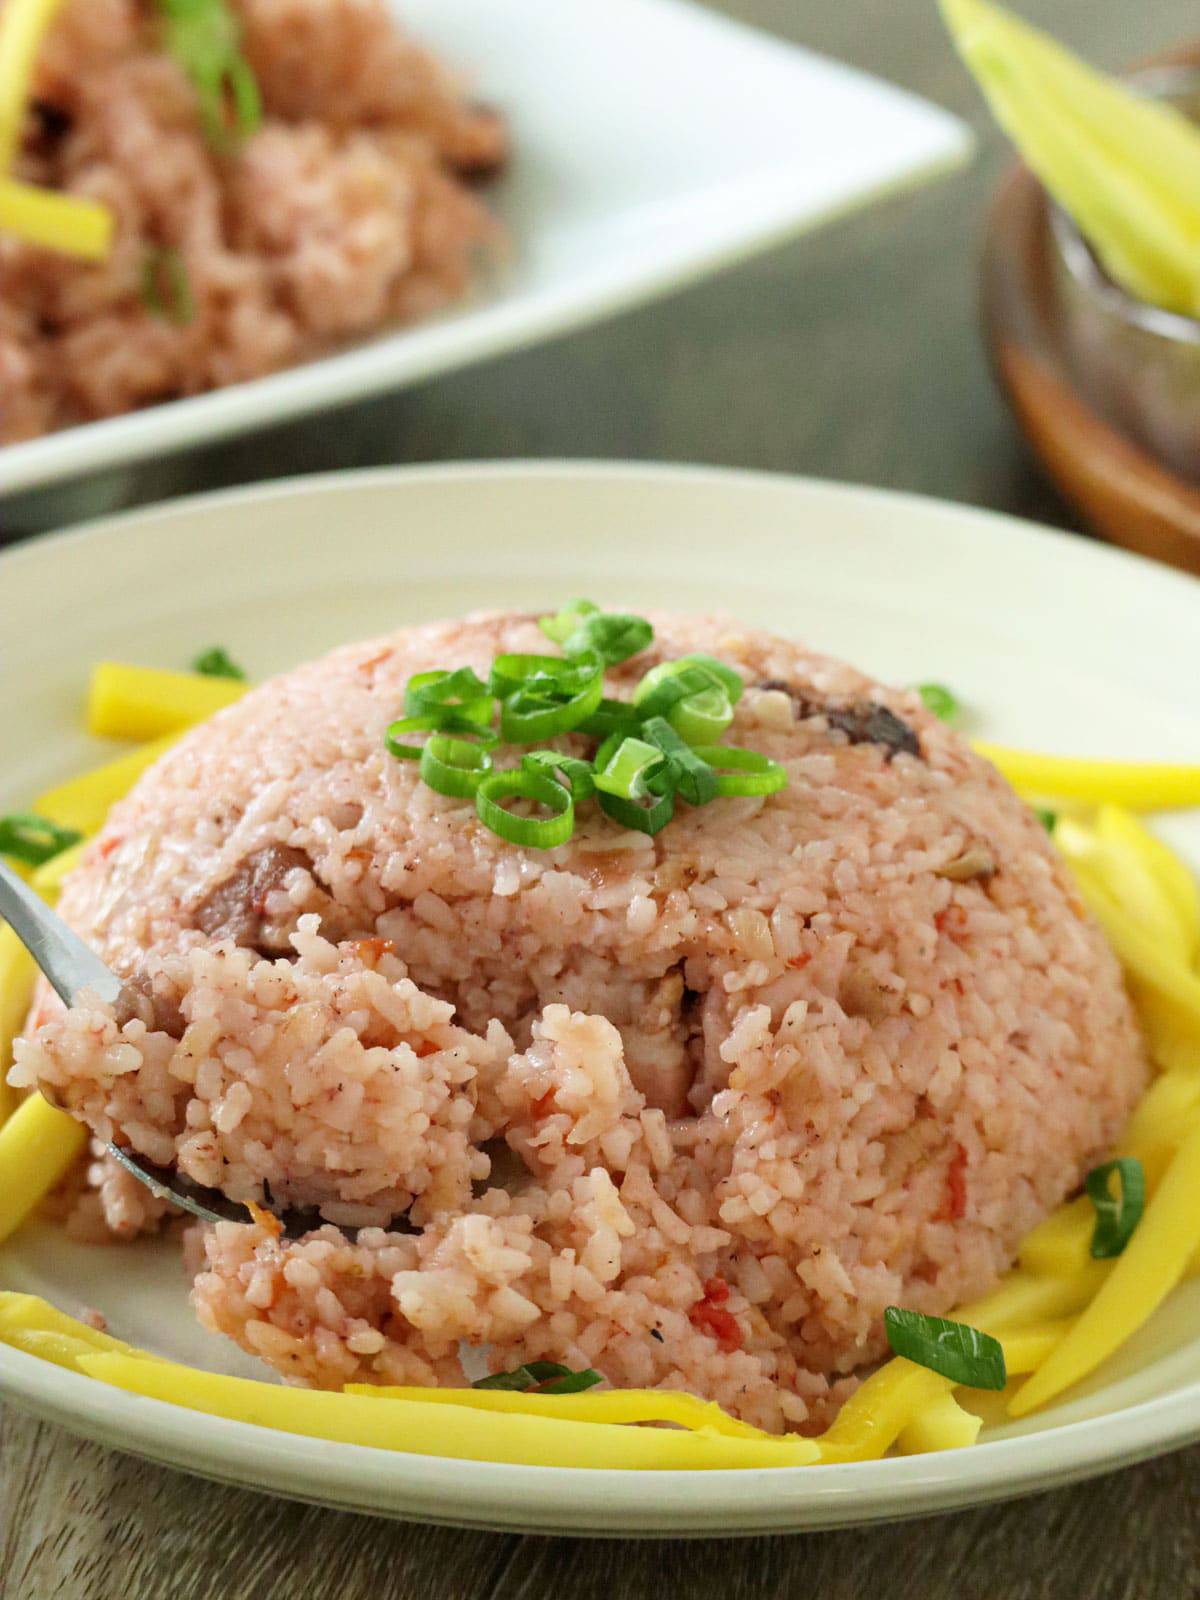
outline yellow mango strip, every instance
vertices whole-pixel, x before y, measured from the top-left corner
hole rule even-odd
[[[1183,1275],[1192,1254],[1200,1245],[1200,1208],[1196,1201],[1196,1174],[1200,1167],[1200,1129],[1193,1130],[1183,1141],[1121,1256],[1116,1259],[1111,1273],[1064,1340],[1012,1400],[1010,1414],[1020,1417],[1044,1404],[1092,1372],[1145,1322]]]
[[[1196,235],[1196,213],[1146,179],[1147,166],[1137,160],[1141,136],[1099,139],[1078,110],[1078,90],[1047,82],[1031,62],[1027,41],[1013,36],[1012,19],[980,0],[942,0],[942,12],[963,60],[977,80],[997,118],[1034,172],[1072,216],[1112,273],[1135,297],[1184,311],[1192,308],[1192,257]]]
[[[88,731],[96,736],[143,741],[182,731],[235,701],[245,693],[249,685],[239,680],[190,672],[178,672],[103,661],[93,669],[89,688],[86,716]]]
[[[944,1392],[931,1401],[906,1424],[897,1437],[896,1446],[900,1454],[924,1454],[965,1447],[974,1444],[983,1425],[981,1417],[964,1408],[950,1392]]]
[[[15,1107],[15,1095],[5,1081],[12,1059],[12,1042],[22,1028],[32,995],[37,969],[33,960],[7,924],[0,924],[0,1127]]]
[[[0,171],[10,166],[17,147],[30,90],[30,84],[38,50],[63,0],[8,0],[0,14]]]
[[[1096,832],[1114,847],[1125,849],[1137,856],[1154,878],[1171,907],[1184,933],[1187,960],[1194,961],[1200,950],[1200,888],[1194,875],[1185,862],[1168,846],[1129,812],[1112,804],[1101,806],[1096,818]]]
[[[945,10],[957,34],[985,33],[1002,46],[1008,62],[1018,63],[1021,74],[1039,85],[1042,92],[1054,98],[1113,159],[1136,165],[1140,181],[1160,195],[1161,203],[1178,209],[1194,228],[1200,229],[1200,141],[1193,123],[1174,106],[1139,94],[1119,80],[1095,70],[1044,33],[1012,14],[982,0],[948,0]]]
[[[143,745],[128,753],[43,792],[35,801],[32,810],[61,826],[72,828],[86,835],[97,832],[102,825],[111,806],[126,794],[142,773],[170,748],[179,735],[170,735]]]
[[[624,1427],[433,1403],[428,1400],[385,1400],[357,1394],[295,1389],[116,1354],[80,1356],[78,1366],[89,1375],[129,1391],[194,1410],[288,1433],[383,1449],[453,1458],[561,1467],[678,1470],[810,1465],[818,1459],[817,1445],[805,1439],[747,1439],[671,1429]]]
[[[1152,1060],[1162,1072],[1188,1075],[1200,1072],[1200,1033],[1193,1018],[1183,1009],[1139,981],[1126,972],[1127,984],[1144,1033]]]
[[[1107,936],[1119,959],[1135,978],[1148,985],[1184,1014],[1190,1033],[1200,1029],[1200,978],[1176,956],[1166,951],[1122,913],[1103,881],[1091,868],[1074,861],[1072,867],[1082,895]]]
[[[485,1389],[397,1387],[347,1384],[345,1393],[381,1399],[405,1400],[431,1404],[452,1404],[471,1409],[552,1417],[559,1420],[612,1424],[667,1422],[695,1431],[706,1430],[728,1437],[768,1440],[776,1437],[731,1417],[717,1405],[677,1391],[657,1390],[609,1390],[557,1395]]]
[[[1085,801],[1098,805],[1109,802],[1137,812],[1200,806],[1200,765],[1145,763],[1058,756],[1027,751],[978,741],[973,748],[1001,771],[1015,789],[1029,794]]]
[[[40,895],[52,905],[56,900],[65,877],[78,866],[89,841],[85,839],[61,851],[34,870],[30,881]]]
[[[1083,868],[1103,883],[1105,889],[1125,916],[1162,949],[1186,967],[1190,965],[1192,953],[1190,930],[1177,914],[1174,904],[1144,860],[1126,844],[1117,844],[1101,835],[1098,827],[1090,828],[1073,819],[1061,818],[1055,830],[1055,843],[1068,861]]]
[[[94,1353],[118,1353],[149,1360],[161,1359],[149,1352],[140,1350],[65,1313],[38,1296],[12,1291],[0,1291],[0,1341],[75,1369],[79,1355]]]
[[[68,1114],[51,1106],[39,1093],[27,1097],[0,1128],[0,1223],[0,1243],[12,1234],[65,1173],[86,1145],[87,1129]]]
[[[14,234],[30,244],[87,261],[103,260],[111,250],[115,221],[113,213],[100,203],[78,195],[45,189],[7,177],[0,177],[0,233]]]
[[[1044,1277],[1021,1271],[1010,1272],[993,1293],[954,1311],[954,1317],[1004,1340],[1016,1333],[1047,1321],[1076,1313],[1093,1298],[1112,1270],[1112,1260],[1097,1261],[1089,1258],[1081,1269],[1067,1276]]]

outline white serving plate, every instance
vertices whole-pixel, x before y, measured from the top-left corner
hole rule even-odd
[[[379,335],[351,349],[251,382],[0,449],[0,492],[30,488],[245,431],[390,389],[552,336],[660,294],[890,190],[914,183],[967,158],[971,136],[957,119],[897,89],[680,0],[391,0],[404,25],[465,77],[511,120],[516,150],[510,173],[489,192],[512,238],[512,260],[479,285],[472,299],[434,320]]]
[[[974,509],[808,481],[683,468],[516,464],[440,467],[314,478],[174,503],[21,546],[0,557],[4,625],[0,632],[0,810],[25,804],[36,791],[101,754],[79,730],[82,689],[91,663],[105,655],[178,667],[200,648],[220,641],[258,678],[349,638],[482,605],[551,607],[573,593],[627,606],[718,607],[845,656],[894,681],[947,680],[977,711],[977,732],[1063,751],[1195,760],[1200,753],[1200,683],[1194,669],[1200,625],[1200,583],[1125,554]],[[1014,1495],[1100,1472],[1200,1437],[1200,1281],[1175,1295],[1133,1343],[1088,1384],[1042,1415],[994,1431],[970,1451],[841,1466],[700,1474],[567,1471],[446,1461],[283,1436],[132,1396],[0,1346],[0,1395],[83,1435],[206,1475],[335,1505],[411,1518],[513,1529],[606,1533],[740,1533],[818,1527],[921,1514]],[[99,1249],[68,1245],[54,1228],[31,1226],[0,1251],[0,1285],[39,1292],[70,1312],[99,1305],[119,1335],[179,1360],[249,1374],[256,1366],[193,1322],[176,1250],[162,1244]],[[1200,812],[1174,816],[1165,832],[1200,864]]]

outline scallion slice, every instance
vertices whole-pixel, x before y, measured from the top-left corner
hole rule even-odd
[[[1047,832],[1053,835],[1058,821],[1058,814],[1050,808],[1035,808],[1035,814]]]
[[[533,654],[505,653],[496,657],[490,670],[487,691],[503,699],[522,691],[553,697],[568,697],[602,671],[603,664],[597,657],[586,660],[570,660],[564,657]]]
[[[1085,1178],[1085,1189],[1096,1211],[1096,1223],[1090,1246],[1090,1255],[1096,1259],[1109,1259],[1120,1255],[1128,1243],[1143,1214],[1145,1203],[1145,1175],[1141,1161],[1130,1156],[1111,1160],[1093,1169]],[[1115,1174],[1119,1181],[1119,1193],[1115,1197],[1112,1191],[1112,1180]]]
[[[727,664],[712,656],[701,653],[692,653],[680,659],[684,664],[697,666],[709,672],[722,684],[731,703],[736,705],[745,690],[745,682],[739,673]]]
[[[641,733],[644,738],[663,752],[671,769],[675,790],[692,806],[705,805],[718,796],[718,779],[712,769],[668,722],[660,717],[651,717],[642,726]]]
[[[653,640],[653,628],[647,620],[633,615],[613,613],[587,615],[562,643],[563,652],[570,658],[592,654],[599,655],[608,666],[616,665],[645,649]]]
[[[420,753],[419,775],[426,785],[442,794],[462,798],[473,796],[482,778],[492,770],[492,762],[487,750],[478,742],[439,732],[431,734]]]
[[[555,614],[542,617],[539,621],[540,630],[556,644],[562,645],[576,630],[585,617],[598,614],[600,609],[595,603],[582,597],[570,601]]]
[[[953,722],[958,716],[962,709],[961,703],[951,690],[944,685],[934,682],[927,682],[916,685],[917,692],[926,708],[942,721]]]
[[[198,674],[240,681],[245,681],[247,674],[230,656],[223,647],[215,646],[202,652],[194,658],[191,669]]]
[[[185,263],[179,251],[171,247],[150,247],[143,258],[141,285],[141,300],[151,313],[177,326],[187,326],[195,319],[196,308]]]
[[[634,693],[633,704],[643,718],[662,716],[690,744],[710,743],[719,738],[733,719],[733,705],[722,681],[705,666],[693,662],[671,661],[654,668],[642,679]]]
[[[759,752],[734,746],[695,746],[695,754],[715,771],[718,795],[724,797],[760,795],[767,795],[787,787],[787,771],[780,765]]]
[[[60,827],[50,820],[33,812],[19,812],[0,816],[0,852],[33,867],[38,867],[77,843],[84,837],[78,830]]]
[[[674,810],[674,790],[669,788],[664,792],[653,797],[647,802],[640,802],[604,792],[598,792],[598,800],[602,810],[615,821],[624,827],[652,836],[658,833],[671,821]]]
[[[476,739],[482,748],[490,750],[500,741],[497,735],[450,708],[444,708],[438,711],[401,718],[390,724],[385,732],[385,745],[391,754],[401,760],[420,760],[425,743],[406,743],[407,736],[420,733],[452,733],[470,735]]]
[[[241,51],[241,22],[224,0],[156,0],[164,19],[167,48],[196,90],[204,133],[211,147],[221,153],[229,153],[258,129],[262,116],[261,96],[255,76]]]
[[[629,702],[603,697],[594,712],[577,726],[576,732],[606,741],[612,734],[636,731],[640,718]]]
[[[532,743],[551,738],[573,730],[596,710],[602,697],[604,671],[600,668],[578,688],[561,698],[553,694],[542,693],[532,688],[519,690],[503,700],[501,710],[501,736],[508,743]]]
[[[561,1394],[577,1393],[592,1388],[603,1381],[602,1375],[593,1369],[574,1370],[559,1363],[544,1361],[533,1361],[511,1370],[494,1374],[475,1381],[472,1386],[476,1389]]]
[[[668,766],[662,749],[638,737],[617,734],[610,737],[597,753],[594,771],[595,788],[604,793],[627,799],[643,799],[650,793],[649,780]]]
[[[552,777],[530,770],[507,770],[486,775],[475,789],[476,810],[481,821],[492,831],[511,844],[542,849],[553,848],[566,842],[571,836],[574,826],[574,805],[570,790]],[[515,798],[533,800],[551,812],[549,817],[527,817],[516,815],[507,810],[503,802]]]
[[[472,722],[484,726],[490,725],[495,709],[495,701],[485,685],[469,666],[452,671],[434,671],[417,674],[407,682],[405,693],[405,713],[410,716],[438,713],[444,709],[452,711]]]
[[[574,801],[577,805],[595,794],[594,770],[590,762],[552,750],[537,750],[523,755],[521,765],[523,770],[544,773],[556,779],[564,778]]]
[[[894,1353],[960,1384],[974,1388],[1000,1391],[1005,1387],[1007,1376],[1003,1348],[996,1339],[966,1324],[892,1306],[885,1309],[884,1322],[889,1345]]]

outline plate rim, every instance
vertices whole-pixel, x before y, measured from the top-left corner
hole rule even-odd
[[[658,1535],[747,1534],[894,1519],[1012,1497],[1083,1478],[1187,1444],[1200,1436],[1200,1378],[1104,1414],[982,1444],[970,1451],[820,1467],[719,1470],[704,1473],[512,1466],[377,1450],[283,1434],[120,1391],[0,1345],[0,1394],[4,1399],[103,1443],[229,1481],[367,1512],[461,1525],[547,1532]],[[896,490],[855,486],[799,475],[701,465],[556,459],[438,463],[305,475],[180,497],[27,540],[0,552],[0,581],[19,564],[57,558],[87,541],[121,537],[123,530],[208,514],[232,502],[252,506],[276,500],[382,489],[402,495],[407,484],[563,481],[585,490],[589,482],[693,488],[710,486],[797,491],[811,505],[823,501],[863,505],[877,522],[890,507],[1006,533],[1093,568],[1098,565],[1200,603],[1200,580],[1132,554],[1005,513]]]

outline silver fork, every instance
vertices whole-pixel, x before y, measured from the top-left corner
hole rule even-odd
[[[131,1013],[137,1008],[133,993],[1,858],[0,861],[0,915],[10,926],[63,1002],[71,1007],[86,988],[104,1003],[119,1007],[127,1002]],[[228,1198],[219,1190],[199,1185],[173,1169],[161,1168],[133,1155],[111,1142],[105,1148],[122,1167],[158,1197],[208,1222],[229,1220],[246,1223],[248,1215],[245,1205]],[[285,1236],[296,1239],[322,1223],[316,1211],[280,1210],[267,1206],[282,1223]],[[341,1231],[352,1237],[357,1230],[346,1228]]]

